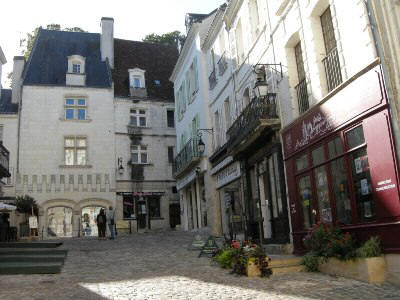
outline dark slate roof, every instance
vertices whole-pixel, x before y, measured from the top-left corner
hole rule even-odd
[[[24,85],[65,85],[67,68],[67,56],[76,55],[80,55],[86,58],[85,66],[86,76],[86,86],[91,87],[111,87],[111,81],[109,68],[106,62],[101,62],[100,43],[100,34],[94,33],[71,32],[47,30],[41,29],[34,44],[30,59],[28,62],[24,77]]]
[[[113,72],[114,92],[115,96],[128,97],[130,93],[129,88],[129,74],[128,69],[139,68],[146,71],[145,76],[147,93],[149,98],[155,98],[173,101],[174,97],[173,88],[173,84],[168,80],[177,61],[179,54],[177,48],[169,46],[144,42],[133,41],[118,39],[114,39],[114,68]],[[155,85],[155,80],[160,80],[160,85]]]
[[[1,90],[0,103],[0,114],[16,114],[18,111],[18,104],[15,104],[11,103],[12,93],[11,89],[3,89]]]

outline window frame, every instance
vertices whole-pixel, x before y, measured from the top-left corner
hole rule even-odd
[[[131,145],[131,164],[134,165],[139,165],[150,164],[149,159],[149,149],[148,145],[140,144],[135,144]],[[142,162],[142,155],[145,154],[146,156],[146,162]],[[137,154],[137,161],[136,163],[133,159],[133,154]],[[137,147],[137,149],[134,149],[134,147]],[[145,147],[145,149],[142,149],[142,147]]]
[[[167,128],[175,128],[175,111],[172,109],[167,109]],[[168,116],[169,112],[171,114],[172,112],[172,122],[173,126],[170,126],[170,117]]]
[[[64,156],[64,164],[65,166],[76,167],[88,166],[88,140],[87,136],[75,135],[77,136],[70,135],[66,135],[68,136],[64,136],[63,142]],[[82,151],[83,149],[85,152],[84,160],[84,164],[79,164],[78,161],[78,151]],[[72,150],[73,156],[73,163],[71,164],[67,163],[67,150]],[[84,146],[79,146],[77,142],[78,140],[82,140],[86,141]],[[67,145],[67,140],[73,140],[73,146],[71,146]]]
[[[130,116],[129,125],[133,127],[148,128],[148,122],[147,111],[146,109],[138,108],[131,108],[130,111]],[[141,126],[141,118],[144,118],[145,123],[144,127],[142,124]],[[132,122],[134,116],[135,119],[136,117],[136,124],[133,123],[135,122]],[[143,111],[145,113],[140,113]]]
[[[83,121],[88,120],[88,104],[87,97],[76,96],[73,96],[69,97],[65,97],[64,100],[64,119],[68,121]],[[84,118],[79,118],[80,111],[84,111]],[[68,111],[72,111],[72,118],[68,117]],[[68,100],[73,100],[73,104],[68,104]],[[84,100],[84,104],[79,104],[80,100]]]
[[[358,123],[334,133],[327,138],[300,152],[293,158],[293,167],[296,186],[296,194],[298,189],[298,183],[299,179],[310,174],[311,179],[313,206],[316,211],[316,219],[318,223],[320,220],[320,214],[316,189],[315,176],[315,170],[321,166],[325,166],[328,182],[327,186],[332,215],[332,223],[337,222],[337,213],[336,200],[333,188],[332,162],[341,158],[343,158],[348,182],[348,197],[350,201],[351,211],[351,223],[341,225],[346,226],[376,222],[376,205],[377,201],[376,197],[372,192],[372,200],[375,207],[375,213],[370,220],[366,220],[359,216],[355,187],[354,187],[352,163],[351,161],[353,153],[362,149],[367,149],[367,145],[363,123]],[[352,148],[349,147],[347,139],[347,133],[361,126],[362,128],[365,142]],[[329,143],[337,138],[340,138],[343,149],[342,153],[331,157],[329,155]],[[323,147],[324,161],[318,164],[313,164],[312,157],[312,152],[321,146]],[[297,169],[296,160],[304,155],[307,155],[308,167],[298,170]],[[296,197],[298,202],[299,201],[298,194]],[[301,214],[302,223],[303,221],[303,215]],[[368,158],[368,150],[366,155]]]

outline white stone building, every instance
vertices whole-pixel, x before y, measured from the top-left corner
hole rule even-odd
[[[15,57],[12,87],[12,105],[19,106],[19,112],[6,117],[0,116],[1,122],[5,128],[5,143],[16,151],[9,159],[13,176],[5,188],[8,196],[31,195],[39,205],[39,232],[46,237],[97,235],[96,216],[101,208],[116,207],[117,228],[127,231],[130,223],[134,230],[136,208],[127,216],[124,212],[124,201],[121,193],[130,194],[139,193],[142,200],[145,192],[156,191],[161,199],[153,210],[158,210],[152,228],[170,228],[169,204],[174,200],[171,165],[168,161],[168,146],[175,147],[175,134],[173,128],[167,128],[167,109],[173,110],[172,88],[168,82],[168,78],[176,61],[177,49],[160,46],[137,42],[135,48],[122,49],[122,40],[114,39],[113,33],[114,19],[102,18],[101,24],[102,34],[90,33],[53,31],[40,29],[27,63],[22,57]],[[149,166],[140,181],[150,185],[143,191],[132,185],[129,162],[133,164],[133,148],[128,145],[127,126],[134,108],[145,111],[153,127],[144,129],[153,164],[165,168],[159,173]],[[147,62],[149,76],[141,78],[140,88],[127,79],[131,77],[129,68],[136,69]],[[154,207],[153,203],[145,202],[142,211],[145,216]],[[125,90],[131,89],[145,92],[139,95],[120,93]],[[127,54],[135,57],[135,65],[126,65]],[[163,50],[171,55],[157,58]],[[153,60],[153,64],[148,64],[149,54]],[[148,96],[145,86],[151,88]],[[150,220],[145,227],[150,230]],[[158,156],[158,151],[166,154]],[[152,94],[155,85],[157,92]],[[152,47],[152,53],[146,52]]]
[[[179,191],[182,214],[182,225],[185,230],[197,230],[203,228],[209,229],[214,234],[220,234],[220,207],[217,201],[214,183],[209,172],[211,168],[207,158],[213,149],[212,132],[212,125],[208,107],[208,89],[207,64],[204,53],[200,50],[214,19],[219,12],[217,10],[207,15],[188,14],[186,18],[187,37],[176,65],[170,79],[174,84],[175,95],[176,127],[178,150],[175,159],[175,165],[174,174],[177,180],[177,187]],[[204,152],[199,151],[199,145],[200,139],[204,145]]]

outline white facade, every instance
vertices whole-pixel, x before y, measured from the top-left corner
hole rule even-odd
[[[181,168],[176,176],[177,180],[177,187],[179,191],[182,216],[182,222],[184,230],[198,230],[202,228],[208,228],[214,234],[220,234],[220,211],[216,196],[215,182],[209,173],[210,167],[207,157],[213,149],[212,126],[208,105],[208,81],[206,56],[201,50],[201,44],[216,14],[208,15],[202,22],[192,24],[180,56],[170,79],[174,84],[176,109],[176,129],[178,149],[179,149],[177,159],[181,161],[181,155],[190,148],[195,164]],[[204,153],[198,153],[200,136],[205,145]]]
[[[123,195],[135,193],[145,195],[151,195],[155,194],[160,195],[160,212],[158,217],[151,217],[147,213],[146,218],[146,229],[162,229],[169,228],[170,224],[169,216],[170,206],[179,203],[178,195],[175,190],[176,183],[173,177],[172,168],[172,162],[168,154],[168,148],[172,148],[174,156],[176,153],[176,140],[175,127],[168,125],[167,115],[168,111],[174,112],[174,103],[155,99],[144,99],[137,101],[133,101],[129,98],[116,97],[114,101],[115,111],[115,134],[116,156],[123,168],[123,172],[117,172],[116,185],[118,204],[117,210],[120,214],[120,218],[127,218],[123,214]],[[135,163],[132,154],[132,145],[143,145],[147,148],[138,154],[146,154],[146,162],[139,161]],[[146,119],[146,125],[141,127],[137,127],[132,124],[131,115],[133,110],[137,112],[144,111],[145,113],[141,115]],[[131,230],[138,230],[136,221],[131,223]],[[137,215],[138,211],[136,208],[133,214]],[[151,224],[149,228],[149,220]],[[132,134],[134,130],[135,135]]]
[[[77,236],[80,228],[81,209],[86,206],[100,206],[107,207],[111,205],[115,208],[115,138],[112,129],[114,125],[113,104],[113,89],[78,88],[72,87],[50,87],[24,86],[23,91],[20,129],[19,138],[19,159],[17,163],[16,188],[15,192],[17,196],[28,194],[34,198],[41,207],[40,216],[40,223],[41,227],[47,228],[47,208],[61,206],[73,208],[73,235]],[[65,154],[65,140],[69,137],[83,137],[86,141],[86,162],[67,164]],[[65,118],[65,100],[70,97],[77,97],[87,100],[86,120],[69,120]]]

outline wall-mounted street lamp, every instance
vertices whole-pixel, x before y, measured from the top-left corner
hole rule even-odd
[[[118,168],[118,172],[121,176],[123,174],[124,170],[123,164],[123,160],[122,157],[119,157],[117,161],[118,163],[117,162]]]
[[[268,100],[274,101],[277,93],[273,93],[269,92],[268,85],[266,78],[266,69],[270,69],[272,73],[273,72],[280,74],[280,79],[284,78],[283,77],[282,69],[282,65],[281,63],[279,64],[256,64],[253,68],[254,71],[257,77],[257,79],[253,89],[257,98],[264,98],[268,97],[267,101]]]
[[[198,132],[197,132],[199,139],[198,145],[198,149],[201,155],[202,154],[203,154],[205,150],[205,146],[204,141],[203,143],[201,136],[202,138],[202,132],[200,131],[203,131],[212,135],[213,133],[213,128],[209,128],[211,129],[198,129]]]

